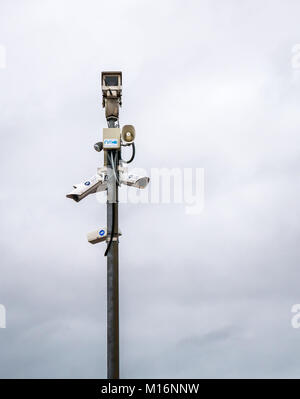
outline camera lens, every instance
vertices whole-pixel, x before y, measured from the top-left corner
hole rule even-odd
[[[97,152],[101,152],[101,151],[103,148],[103,142],[96,142],[98,143],[94,144],[94,148]]]
[[[118,86],[118,76],[106,76],[105,79],[105,85],[108,86]]]

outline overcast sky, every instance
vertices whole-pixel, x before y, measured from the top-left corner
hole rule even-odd
[[[0,0],[0,44],[6,48],[6,69],[0,69],[0,157],[1,167],[0,304],[6,305],[7,329],[0,329],[0,378],[106,378],[106,261],[103,244],[92,246],[86,241],[86,233],[106,223],[106,207],[90,196],[78,204],[64,197],[72,185],[94,174],[103,159],[93,149],[93,144],[101,139],[101,129],[107,125],[101,105],[100,76],[102,70],[123,70],[123,105],[120,122],[134,124],[137,130],[135,167],[205,168],[205,206],[201,215],[189,216],[180,204],[121,204],[120,211],[120,313],[121,376],[125,378],[177,377],[198,378],[300,377],[300,330],[291,328],[291,306],[300,302],[299,241],[300,191],[299,80],[291,62],[293,45],[300,43],[299,23],[300,1],[199,1],[167,0],[159,1],[32,1]]]

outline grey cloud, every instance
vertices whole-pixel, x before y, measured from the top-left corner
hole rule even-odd
[[[84,234],[106,222],[105,208],[92,197],[78,204],[65,199],[65,194],[73,184],[94,173],[101,160],[93,148],[105,123],[100,94],[100,71],[107,69],[122,69],[124,76],[124,93],[121,123],[134,123],[137,129],[136,167],[203,167],[205,171],[205,207],[203,213],[195,217],[187,216],[182,205],[141,205],[121,204],[120,209],[120,226],[123,234],[120,246],[121,374],[125,377],[205,377],[209,378],[294,377],[299,375],[298,330],[291,329],[291,305],[299,302],[299,178],[299,82],[293,78],[290,59],[292,46],[299,41],[299,6],[294,1],[265,3],[250,1],[239,4],[234,1],[163,1],[158,8],[155,2],[127,0],[110,3],[103,1],[4,2],[0,18],[0,43],[7,47],[7,69],[0,69],[1,193],[1,233],[0,300],[7,308],[7,329],[0,329],[0,377],[17,378],[47,377],[92,378],[105,377],[106,357],[106,263],[101,246],[89,247]],[[186,138],[194,144],[182,148]],[[117,29],[111,31],[111,17]]]

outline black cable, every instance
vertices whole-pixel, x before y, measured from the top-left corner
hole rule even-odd
[[[110,161],[110,162],[112,166],[113,172],[117,183],[120,187],[121,184],[118,177],[118,171],[116,171],[117,163],[117,156],[114,158],[111,154]]]
[[[127,164],[131,163],[134,159],[135,155],[135,144],[133,143],[129,144],[132,146],[132,154],[131,158],[127,161],[126,161],[122,159],[123,162]]]
[[[115,224],[115,203],[112,203],[112,224],[111,228],[110,239],[107,246],[104,256],[107,256],[109,250],[112,244],[114,234]],[[112,167],[114,171],[115,169],[116,159],[113,155],[108,153],[108,155],[112,155],[110,156],[112,157],[108,156]]]
[[[112,244],[114,234],[115,224],[115,205],[113,202],[112,222],[110,239],[107,246],[104,256],[107,256],[109,250]],[[118,180],[117,178],[116,171],[117,157],[114,157],[111,153],[111,157],[108,156],[109,159],[115,175],[116,180],[116,184],[118,184]],[[131,158],[127,161],[122,161],[128,164],[132,162],[135,156],[135,144],[133,143],[129,144],[132,146],[132,154]]]
[[[104,255],[104,256],[108,256],[107,255],[112,243],[114,234],[115,217],[115,205],[113,202],[112,207],[113,207],[112,212],[112,224],[111,228],[110,239],[105,252]]]

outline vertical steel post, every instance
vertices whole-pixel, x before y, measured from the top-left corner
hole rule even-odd
[[[106,250],[107,260],[107,379],[119,379],[119,274],[118,249],[119,243],[118,210],[118,169],[121,150],[120,148],[112,149],[107,149],[104,154],[104,158],[107,168],[107,227],[108,245]],[[122,72],[102,72],[101,78],[102,92],[102,104],[105,109],[105,114],[109,128],[119,128],[119,107],[121,106],[122,86]],[[121,139],[119,137],[119,144]]]
[[[107,254],[107,379],[119,379],[119,284],[118,255],[119,238],[118,235],[118,186],[113,171],[111,161],[113,156],[117,159],[116,166],[116,173],[118,173],[119,151],[114,150],[107,151],[108,187],[107,185],[107,218],[108,238],[113,233],[113,240]]]

